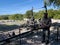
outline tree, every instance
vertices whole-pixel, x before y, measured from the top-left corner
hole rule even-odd
[[[18,16],[14,15],[10,15],[9,18],[11,20],[16,20],[16,17]]]
[[[25,15],[26,15],[26,18],[31,18],[32,14],[31,10],[28,10]]]
[[[44,17],[43,16],[44,11],[40,11],[38,12],[33,16],[37,19]]]
[[[54,7],[58,7],[59,8],[60,7],[60,0],[44,0],[44,7],[45,7],[46,11],[47,12],[47,7],[46,6],[48,6],[49,5],[50,6],[52,4],[54,5]],[[57,13],[55,14],[54,12],[57,12],[57,11],[55,11],[53,12],[53,10],[52,11],[51,10],[49,11],[49,17],[53,18],[53,17],[56,18],[55,16],[57,16],[57,18],[59,19],[60,16],[58,17],[58,15],[60,15],[59,13]],[[52,14],[52,13],[54,13]],[[56,15],[54,16],[54,15]],[[50,13],[51,12],[51,13]],[[51,15],[50,14],[51,14]]]
[[[4,17],[0,16],[0,20],[3,20],[3,18]]]
[[[15,14],[10,16],[9,15],[9,19],[14,20],[23,20],[23,15],[21,14]]]
[[[45,3],[48,5],[54,4],[52,5],[56,6],[60,7],[60,0],[44,0],[44,4]]]
[[[60,7],[60,0],[49,0],[51,6],[52,3],[54,6],[56,6]]]
[[[49,9],[48,12],[48,17],[52,18],[56,15],[55,14],[53,9]]]
[[[8,20],[9,19],[8,16],[9,15],[5,16],[2,16],[4,20]]]
[[[0,15],[0,20],[8,20],[8,18],[9,20],[8,15],[2,15],[1,17]]]
[[[19,14],[18,17],[19,20],[23,20],[23,15],[21,14]]]
[[[52,18],[56,19],[60,19],[60,15],[56,15]]]

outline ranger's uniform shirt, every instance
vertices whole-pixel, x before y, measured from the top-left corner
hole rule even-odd
[[[44,28],[50,28],[51,24],[51,19],[49,18],[42,18],[40,24],[41,22],[41,27]]]

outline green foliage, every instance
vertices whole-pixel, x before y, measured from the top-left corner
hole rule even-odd
[[[1,17],[5,20],[9,19],[8,16],[3,16]]]
[[[51,9],[49,10],[48,11],[48,17],[53,18],[55,16],[54,11],[55,10]]]
[[[52,18],[56,19],[60,19],[60,15],[56,15]]]
[[[26,13],[26,14],[21,15],[23,14],[19,14],[7,15],[0,16],[0,20],[9,20],[7,19],[12,20],[23,20],[23,18],[30,18],[32,15],[32,13],[29,9]],[[48,11],[48,17],[50,17],[56,19],[60,19],[60,10],[56,10],[50,9]],[[38,12],[33,12],[34,18],[37,19],[42,18],[44,14],[44,10],[42,10]]]
[[[50,9],[48,11],[48,17],[56,19],[60,19],[60,10],[56,10]],[[36,13],[34,17],[37,19],[42,18],[44,14],[44,11],[40,11]]]
[[[8,15],[3,15],[5,16],[0,16],[0,20],[8,20],[8,18],[9,20]]]
[[[60,0],[49,0],[50,4],[54,4],[52,5],[56,6],[60,7]]]
[[[21,14],[16,14],[9,16],[9,19],[12,20],[22,20],[23,19],[23,15]]]
[[[34,17],[37,19],[44,17],[43,16],[44,11],[40,11],[36,13]]]
[[[28,18],[31,18],[32,14],[31,10],[28,10],[25,15],[27,19]]]
[[[0,20],[4,19],[2,18],[4,17],[0,16]]]

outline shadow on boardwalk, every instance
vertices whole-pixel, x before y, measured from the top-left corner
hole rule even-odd
[[[42,34],[43,34],[41,30],[40,32],[34,33],[33,35],[33,33],[29,36],[25,37],[21,39],[21,45],[42,45],[42,41],[41,43],[42,39]],[[54,30],[50,31],[50,39],[48,40],[50,40],[49,44],[52,45],[60,45],[60,23],[53,23],[52,26],[54,26]],[[57,38],[58,35],[58,40]],[[57,33],[57,31],[58,31],[58,32]],[[45,45],[45,44],[44,43],[44,45]]]
[[[41,40],[42,42],[42,32],[38,32],[38,33],[33,34],[24,38],[21,39],[21,45],[41,45],[42,44]],[[50,40],[49,38],[50,42],[50,45],[58,45],[56,44],[60,45],[60,40],[57,41],[56,38],[57,40],[57,36],[56,32],[52,32],[51,30],[50,36]],[[59,37],[60,39],[60,34]]]
[[[16,40],[6,45],[42,45],[44,43],[40,42],[42,41],[42,33],[43,35],[42,31],[38,31],[38,33],[36,30],[35,32],[30,35],[29,35],[26,37],[19,39],[16,41]],[[54,30],[50,31],[50,39],[48,40],[50,40],[49,44],[52,45],[60,45],[60,32],[60,28],[59,30],[58,38],[59,38],[57,41],[56,38],[57,40],[57,35],[56,24],[57,24],[58,27],[59,25],[59,29],[60,27],[60,23],[54,23],[53,24],[52,26],[54,26]],[[44,44],[44,45],[45,45],[46,44]]]
[[[0,23],[0,31],[10,31],[18,28],[20,26],[16,25],[3,25],[5,24],[1,25]]]

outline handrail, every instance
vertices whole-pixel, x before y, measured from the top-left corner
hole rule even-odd
[[[18,37],[22,38],[32,33],[32,30],[21,34],[19,34],[14,36],[3,40],[0,40],[0,42],[6,42],[11,41],[9,40],[17,37]],[[40,27],[39,29],[41,29]]]
[[[29,34],[31,34],[31,31],[30,31],[20,34],[14,36],[6,39],[5,40],[1,40],[0,42],[6,42],[11,41],[9,40],[17,37],[18,37],[22,38],[28,35]]]

